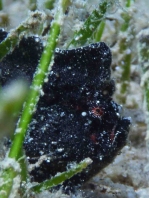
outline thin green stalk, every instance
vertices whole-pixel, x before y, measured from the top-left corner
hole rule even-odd
[[[124,22],[121,27],[121,31],[124,32],[126,32],[129,27],[130,23],[129,25],[131,18],[131,17],[128,13],[124,12],[125,13],[122,13],[121,17],[123,18]]]
[[[0,60],[5,57],[8,53],[12,51],[19,41],[19,38],[21,34],[28,31],[29,30],[33,30],[32,26],[33,26],[30,22],[30,21],[34,21],[34,25],[36,28],[39,27],[40,23],[42,23],[44,19],[42,13],[36,12],[32,12],[29,17],[14,30],[9,33],[5,40],[3,40],[0,44]],[[31,20],[32,19],[34,20]]]
[[[0,187],[0,198],[8,198],[10,193],[11,193],[11,190],[13,185],[13,181],[14,179],[19,173],[15,171],[12,167],[6,169],[2,172],[1,177],[2,180],[3,178],[3,182]]]
[[[126,5],[125,3],[126,7],[130,7],[131,5],[135,0],[126,0]]]
[[[56,46],[58,37],[60,32],[60,29],[64,12],[64,7],[61,6],[64,5],[65,7],[63,0],[60,0],[59,5],[57,8],[57,12],[56,12],[54,21],[52,23],[51,28],[47,42],[47,44],[44,50],[42,55],[36,72],[29,92],[27,101],[25,102],[24,107],[21,118],[18,122],[16,130],[14,134],[14,136],[12,144],[9,152],[8,155],[9,158],[12,158],[18,161],[18,160],[22,155],[22,148],[27,128],[31,120],[33,114],[40,95],[40,91],[42,87],[46,73],[48,72],[49,66],[53,56],[54,50]],[[2,172],[2,175],[1,180],[2,178],[5,182],[9,179],[10,182],[5,184],[5,183],[0,186],[0,190],[1,192],[5,192],[5,197],[9,197],[13,183],[13,179],[18,174],[13,170],[12,166],[11,168],[7,170],[5,168]],[[66,3],[69,1],[65,1]]]
[[[62,0],[62,6],[63,12],[64,14],[67,8],[71,3],[71,0]]]
[[[105,16],[107,9],[108,2],[109,1],[105,0],[103,2],[99,4],[99,8],[98,9],[93,11],[92,13],[85,22],[83,26],[79,31],[75,32],[74,38],[71,41],[67,46],[67,48],[71,45],[75,45],[73,46],[79,45],[81,46],[85,44],[90,37],[91,37],[99,26],[100,22],[101,23]]]
[[[122,24],[120,28],[121,32],[121,34],[123,34],[122,38],[119,43],[120,53],[124,55],[123,56],[122,60],[121,60],[119,65],[120,65],[122,69],[121,82],[121,87],[120,94],[121,94],[119,98],[121,103],[125,104],[126,100],[126,94],[129,88],[130,75],[131,63],[132,54],[131,53],[131,45],[133,41],[133,40],[128,38],[130,38],[130,35],[134,34],[133,25],[132,27],[131,20],[131,15],[127,12],[123,12],[121,16],[122,17],[124,22]],[[126,5],[126,7],[130,7],[132,3],[132,0],[127,0]]]
[[[147,127],[146,138],[146,142],[147,154],[148,162],[145,168],[147,170],[146,172],[148,171],[149,157],[149,52],[148,48],[149,44],[149,28],[148,28],[141,31],[140,32],[138,36],[139,41],[138,46],[138,51],[139,63],[141,67],[142,71],[141,82],[141,86],[143,90],[144,94],[144,104],[145,110],[144,108],[146,115],[146,123]]]
[[[104,31],[105,27],[105,20],[101,21],[101,22],[99,26],[95,35],[95,41],[98,42],[100,41]]]
[[[127,55],[127,52],[126,54],[123,58],[124,66],[123,66],[124,68],[122,74],[121,80],[122,82],[121,89],[121,93],[124,94],[125,94],[128,86],[129,86],[130,76],[131,59],[132,56],[130,51]],[[121,102],[125,103],[125,99],[124,101]]]
[[[31,11],[35,11],[37,8],[37,0],[30,0],[29,3],[29,8]]]
[[[45,8],[50,10],[53,9],[55,1],[56,0],[46,0],[44,3]]]
[[[39,193],[40,192],[44,190],[47,190],[59,184],[60,184],[66,180],[69,179],[76,174],[83,171],[83,169],[88,168],[86,167],[92,163],[92,160],[89,158],[87,158],[69,170],[65,172],[61,173],[60,173],[52,178],[53,179],[47,180],[45,181],[32,187],[31,189],[34,191]]]
[[[144,90],[145,101],[146,107],[146,109],[149,113],[149,52],[148,48],[149,44],[149,29],[145,29],[140,32],[138,38],[139,36],[139,43],[138,47],[139,57],[139,61],[142,69],[142,73],[141,86],[142,86]],[[149,126],[149,123],[148,124]]]
[[[141,85],[144,95],[143,93],[144,99],[144,108],[146,116],[146,126],[147,124],[146,136],[145,141],[146,139],[146,145],[147,155],[148,161],[145,167],[147,173],[148,169],[149,159],[149,48],[148,50],[149,42],[149,28],[147,28],[145,29],[140,31],[139,35],[138,36],[139,43],[138,44],[138,51],[139,63],[141,66],[142,71],[141,80]]]
[[[10,53],[8,52],[10,51],[15,47],[18,41],[18,39],[17,35],[9,35],[9,39],[8,36],[4,41],[0,43],[0,60],[6,56],[6,54]]]
[[[26,27],[23,23],[14,30],[9,33],[5,40],[0,43],[0,60],[6,56],[9,52],[13,50],[13,49],[19,41],[19,35],[23,32],[29,28],[27,27]]]
[[[28,88],[25,82],[21,81],[22,80],[17,80],[6,86],[1,89],[0,90],[0,131],[1,129],[0,138],[1,138],[8,135],[9,136],[11,135],[15,128],[15,123],[18,118],[21,108],[22,110],[23,103],[26,98],[28,92]],[[13,93],[12,91],[13,89]],[[7,121],[7,125],[6,123]]]
[[[14,140],[12,143],[12,145],[9,153],[9,157],[14,158],[17,160],[20,156],[20,148],[22,148],[22,146],[27,128],[29,124],[37,102],[39,98],[40,92],[44,79],[45,75],[48,70],[49,65],[52,59],[53,53],[56,46],[56,41],[58,36],[60,32],[60,27],[59,23],[55,20],[52,25],[48,40],[47,39],[47,44],[44,50],[39,63],[37,71],[35,74],[32,85],[30,91],[28,95],[28,99],[25,103],[25,106],[21,117],[17,127],[16,132],[14,135]]]
[[[149,112],[149,80],[145,85],[144,87],[145,95],[146,104],[148,112]],[[149,122],[148,125],[149,126]],[[149,127],[147,128],[149,129]]]
[[[132,0],[127,0],[126,3],[126,7],[130,7],[131,3]]]
[[[0,0],[0,10],[3,10],[3,0]]]
[[[26,157],[24,152],[22,148],[21,153],[22,157],[18,160],[21,168],[21,175],[20,173],[21,177],[21,181],[27,182],[27,178],[28,174],[27,165]]]

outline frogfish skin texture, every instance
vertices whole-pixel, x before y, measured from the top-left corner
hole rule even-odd
[[[121,149],[126,144],[130,123],[130,119],[126,117],[122,117],[120,113],[122,107],[113,101],[112,96],[115,90],[115,84],[111,77],[111,72],[110,67],[112,58],[110,50],[108,46],[103,42],[99,42],[75,49],[69,50],[61,50],[57,48],[55,51],[54,63],[48,76],[48,80],[43,87],[43,92],[38,103],[36,112],[34,114],[28,130],[24,145],[25,152],[29,163],[34,164],[43,156],[45,157],[41,164],[32,170],[30,173],[32,181],[41,182],[50,178],[60,172],[66,171],[70,164],[79,162],[88,157],[92,159],[93,163],[85,170],[64,183],[65,188],[72,188],[81,184],[89,179],[114,160],[114,159]],[[0,62],[0,69],[1,71],[0,82],[2,86],[18,78],[22,78],[31,83],[32,79],[43,49],[42,43],[36,40],[34,36],[22,39],[17,47]],[[7,36],[7,32],[0,30],[0,42]]]

